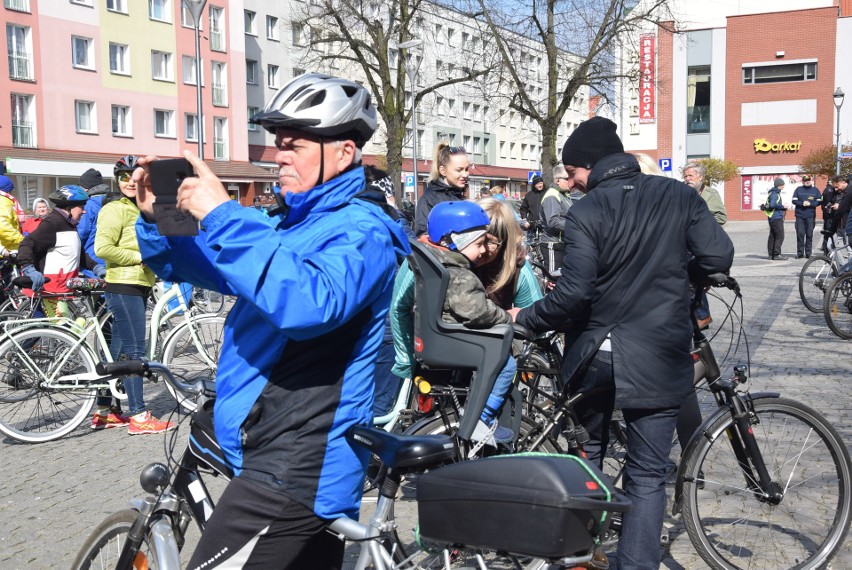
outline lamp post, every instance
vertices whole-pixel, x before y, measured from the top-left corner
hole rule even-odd
[[[198,155],[201,160],[204,160],[203,139],[204,130],[203,126],[202,103],[202,76],[200,50],[200,26],[202,13],[207,1],[208,0],[183,0],[192,15],[195,33],[196,76],[197,106],[198,144]]]
[[[836,163],[836,175],[840,176],[841,166],[841,158],[842,152],[840,140],[840,111],[844,101],[845,93],[838,87],[833,95],[837,118],[836,119],[836,148],[837,152]]]
[[[418,152],[417,141],[418,135],[417,128],[416,105],[416,80],[421,58],[413,58],[406,54],[406,71],[411,85],[412,95],[412,143],[413,165],[414,187],[414,202],[416,206],[418,195],[418,189],[419,185],[417,168]],[[422,45],[424,40],[416,38],[399,44],[397,48],[407,50]]]

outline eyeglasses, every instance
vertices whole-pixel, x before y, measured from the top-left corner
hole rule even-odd
[[[503,241],[487,240],[486,243],[486,247],[490,250],[494,251],[498,249],[502,246]]]
[[[117,176],[117,180],[120,182],[128,182],[130,181],[132,177],[132,173],[130,172],[122,172]]]
[[[568,177],[561,176],[553,178],[556,180],[566,180],[566,181],[570,179],[569,177]]]

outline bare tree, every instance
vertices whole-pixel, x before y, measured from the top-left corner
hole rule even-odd
[[[638,4],[623,0],[469,0],[476,3],[470,7],[471,14],[479,19],[489,34],[501,59],[503,71],[514,92],[507,106],[536,122],[542,133],[541,162],[544,177],[551,183],[552,167],[560,161],[556,154],[558,128],[582,87],[611,101],[612,85],[620,79],[639,79],[619,71],[616,59],[618,43],[638,30],[660,22],[673,20],[669,11],[670,0],[647,0]],[[541,99],[531,90],[525,78],[529,63],[522,50],[515,49],[515,33],[543,46],[545,57],[542,63],[546,68],[546,90]]]
[[[306,61],[314,68],[339,69],[344,66],[351,73],[354,67],[373,95],[375,104],[384,124],[387,170],[393,182],[399,181],[402,169],[402,151],[406,142],[406,128],[411,121],[413,109],[417,108],[431,93],[449,86],[481,78],[489,73],[490,67],[485,61],[469,62],[458,68],[459,73],[442,76],[436,74],[413,89],[406,72],[406,65],[419,65],[417,48],[399,50],[398,45],[418,39],[427,44],[434,39],[422,28],[421,13],[425,10],[435,10],[436,5],[417,0],[392,0],[386,3],[375,0],[309,0],[303,14],[293,14],[309,27],[309,55]],[[409,136],[418,136],[414,131]]]

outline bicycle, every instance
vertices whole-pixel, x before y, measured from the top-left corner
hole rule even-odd
[[[355,569],[375,568],[379,570],[430,568],[439,560],[449,570],[451,561],[469,550],[485,569],[485,551],[500,551],[519,568],[543,569],[554,563],[569,566],[590,561],[597,538],[609,522],[605,513],[628,510],[629,501],[610,487],[598,470],[580,458],[562,456],[497,458],[438,468],[454,455],[452,441],[445,436],[407,437],[364,426],[355,426],[346,435],[350,444],[363,446],[390,467],[382,476],[375,512],[366,524],[344,517],[331,522],[328,531],[360,545]],[[180,554],[190,522],[194,521],[202,533],[215,505],[202,478],[205,473],[229,478],[233,475],[215,444],[211,414],[215,385],[198,380],[191,385],[176,380],[167,367],[159,363],[134,361],[100,365],[99,372],[113,376],[158,373],[175,388],[198,397],[196,411],[192,414],[188,444],[178,460],[151,464],[143,469],[139,481],[149,496],[131,501],[132,508],[108,516],[85,541],[71,568],[79,570],[101,567],[121,569],[151,567],[166,570],[180,567]],[[393,508],[403,478],[418,473],[419,538],[424,547],[409,555],[397,534]],[[525,529],[504,526],[502,536],[489,522],[509,519],[526,525]],[[459,488],[460,480],[469,481],[465,488]]]
[[[800,297],[806,308],[812,312],[817,313],[822,310],[827,290],[831,283],[842,272],[841,268],[847,261],[849,248],[848,244],[838,247],[835,240],[835,236],[825,230],[821,230],[822,235],[825,236],[827,253],[811,256],[804,264],[800,272],[798,281]]]
[[[830,330],[839,337],[847,340],[852,339],[852,271],[839,274],[828,286],[823,302],[823,313],[827,324]]]
[[[83,291],[89,314],[82,323],[64,319],[27,319],[0,323],[0,431],[13,439],[29,443],[39,443],[59,438],[75,429],[88,417],[99,390],[106,390],[122,401],[126,396],[120,386],[96,373],[95,364],[103,360],[112,361],[108,345],[102,328],[103,318],[97,317],[90,292]],[[168,310],[169,301],[180,297],[178,287],[174,286],[157,302],[149,326],[148,357],[159,355],[184,378],[214,378],[225,318],[217,315],[192,315],[182,299],[174,309]],[[181,406],[190,410],[194,403],[166,385]],[[160,339],[161,324],[173,318],[179,322]]]

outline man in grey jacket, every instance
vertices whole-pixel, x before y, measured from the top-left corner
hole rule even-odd
[[[524,310],[512,309],[516,322],[534,331],[565,330],[567,349],[563,359],[562,376],[572,392],[602,389],[600,395],[584,400],[580,419],[592,439],[586,449],[589,459],[600,464],[614,405],[622,409],[627,426],[626,492],[634,507],[624,518],[618,549],[619,569],[659,569],[659,541],[666,501],[665,486],[666,469],[679,409],[692,390],[693,364],[690,353],[692,332],[689,309],[689,280],[730,269],[734,253],[733,243],[713,217],[699,194],[684,183],[668,178],[641,174],[636,158],[624,152],[613,121],[597,116],[580,124],[564,145],[562,158],[571,186],[587,193],[584,198],[572,207],[566,218],[564,237],[566,248],[561,276],[551,294]]]

